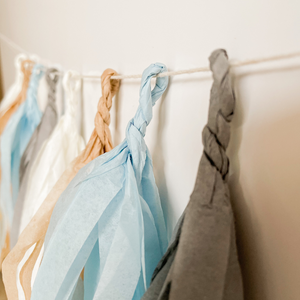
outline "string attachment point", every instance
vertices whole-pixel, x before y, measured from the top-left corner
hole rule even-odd
[[[286,59],[292,58],[300,56],[300,51],[296,51],[298,52],[293,52],[285,54],[261,58],[245,60],[243,61],[236,61],[230,62],[230,67],[237,67],[255,64]],[[173,76],[177,75],[197,73],[202,72],[210,72],[210,67],[201,67],[197,68],[175,71],[169,72],[163,72],[154,77],[157,77]],[[0,33],[0,38],[7,43],[10,47],[19,52],[22,52],[26,54],[31,55],[30,54],[8,38],[4,34]],[[142,74],[136,74],[132,75],[116,75],[111,77],[111,79],[116,79],[120,80],[125,79],[137,79],[142,78]],[[101,80],[101,76],[90,75],[86,75],[78,75],[78,78],[83,79],[96,79]],[[38,61],[41,63],[46,62],[46,65],[50,65],[48,61],[39,59],[38,58],[34,61]],[[59,76],[63,76],[65,74],[62,72],[56,72],[55,74]],[[74,80],[76,78],[73,76]]]

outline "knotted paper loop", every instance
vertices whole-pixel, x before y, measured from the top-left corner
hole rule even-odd
[[[55,105],[56,97],[56,88],[59,77],[59,76],[57,73],[57,69],[53,68],[51,68],[47,70],[45,75],[48,86],[48,104],[52,106],[53,105]]]
[[[58,81],[59,77],[58,73],[57,75],[58,70],[54,68],[51,68],[47,70],[45,75],[46,77],[47,83],[49,87],[50,92],[54,93],[56,88],[56,85]],[[53,78],[52,76],[53,74]]]
[[[16,56],[15,61],[15,66],[18,73],[21,72],[21,66],[23,61],[27,59],[27,56],[24,54],[20,54]]]
[[[4,97],[2,101],[0,106],[1,108],[0,114],[0,118],[7,112],[15,101],[22,88],[23,80],[24,75],[22,71],[22,62],[28,58],[25,54],[20,54],[18,55],[17,55],[14,61],[14,63],[16,70],[16,80],[14,86],[14,90],[16,90],[16,93],[11,95],[10,90],[8,93],[7,97],[9,97],[11,101],[7,101],[6,97]],[[0,123],[2,123],[1,119]]]
[[[25,100],[28,87],[32,70],[34,63],[33,61],[27,59],[21,62],[21,66],[20,68],[23,74],[23,81],[21,90],[16,99],[8,108],[7,110],[3,111],[0,115],[0,135],[1,135],[8,121],[13,114],[18,108]]]
[[[27,91],[27,98],[31,101],[26,101],[27,108],[30,109],[33,105],[33,103],[37,101],[37,92],[39,85],[39,83],[41,78],[44,74],[44,66],[39,64],[35,64],[32,70],[31,79],[29,83],[29,87]]]
[[[234,94],[232,89],[228,89],[230,79],[229,70],[230,66],[227,58],[227,54],[225,50],[218,50],[213,52],[210,58],[210,67],[212,71],[214,80],[212,91],[216,91],[220,94],[215,97],[218,101],[211,102],[210,106],[208,122],[203,131],[203,140],[204,150],[206,155],[210,161],[221,174],[225,178],[228,173],[229,167],[229,160],[226,154],[226,149],[228,145],[230,137],[230,122],[234,113],[235,99]]]
[[[146,127],[150,122],[153,115],[152,108],[167,88],[169,79],[168,77],[157,77],[155,87],[151,91],[151,79],[160,73],[168,71],[165,65],[160,63],[156,63],[150,65],[143,73],[141,83],[140,92],[139,107],[133,121],[134,126],[137,127],[144,137],[146,131]]]
[[[101,77],[102,95],[98,103],[97,107],[97,111],[94,122],[95,123],[95,127],[90,139],[86,147],[86,148],[78,158],[78,163],[80,160],[79,168],[97,157],[102,154],[109,151],[113,148],[111,134],[109,127],[110,123],[110,110],[112,106],[112,98],[115,96],[119,89],[120,84],[120,80],[111,80],[111,76],[117,75],[118,73],[111,69],[106,69],[103,73]]]
[[[22,60],[21,66],[21,70],[24,74],[27,70],[30,70],[31,71],[30,74],[31,75],[32,70],[35,64],[35,62],[31,60],[27,59],[23,61]],[[29,79],[30,81],[30,77],[29,75]]]
[[[66,113],[71,114],[69,115],[75,116],[76,112],[77,104],[78,102],[76,98],[76,94],[80,88],[81,87],[81,83],[80,74],[76,71],[70,70],[65,73],[65,74],[63,78],[63,86],[66,93],[66,107],[67,105]]]
[[[143,138],[139,138],[139,135],[145,136],[146,128],[150,122],[152,118],[153,114],[153,107],[158,99],[159,99],[166,89],[168,85],[168,77],[157,77],[155,87],[151,91],[151,79],[160,73],[167,71],[166,65],[160,63],[151,64],[143,73],[140,91],[139,107],[133,119],[128,124],[126,132],[126,136],[128,143],[129,148],[132,154],[133,167],[134,167],[137,182],[141,182],[142,177],[138,169],[143,169],[145,162],[146,157],[147,147]]]

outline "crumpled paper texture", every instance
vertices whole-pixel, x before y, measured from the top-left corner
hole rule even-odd
[[[41,112],[38,106],[37,99],[37,87],[40,79],[43,74],[42,66],[37,64],[33,66],[34,63],[30,60],[24,60],[21,64],[21,68],[24,75],[23,85],[21,91],[15,101],[11,103],[7,110],[2,112],[0,119],[1,149],[1,169],[0,206],[1,212],[0,245],[0,249],[5,248],[1,255],[0,264],[9,250],[9,239],[10,229],[12,222],[14,207],[19,188],[19,170],[20,160],[33,132],[40,121],[41,116]]]
[[[84,299],[120,299],[125,300],[140,299],[150,283],[152,273],[167,247],[167,237],[164,218],[158,193],[154,178],[151,157],[144,140],[146,129],[152,118],[152,107],[166,89],[168,82],[168,77],[159,77],[153,90],[151,92],[151,78],[156,75],[167,70],[164,65],[158,63],[150,66],[144,71],[141,83],[140,96],[140,105],[134,118],[129,122],[126,132],[126,139],[118,146],[111,151],[100,156],[92,161],[80,170],[62,194],[54,209],[45,240],[45,254],[35,282],[33,288],[31,299],[72,299],[84,296]],[[81,284],[80,272],[84,267],[84,295],[78,293],[77,287]]]
[[[203,299],[226,300],[243,300],[243,288],[241,272],[237,254],[235,237],[234,220],[227,181],[229,169],[229,160],[225,153],[230,137],[230,123],[234,113],[235,99],[230,76],[228,59],[225,50],[220,49],[213,52],[209,59],[214,81],[211,91],[208,121],[202,133],[204,149],[200,163],[194,189],[187,207],[179,222],[174,234],[174,239],[154,272],[151,285],[142,300],[186,300]]]
[[[54,129],[57,123],[56,93],[56,85],[58,81],[59,77],[56,69],[51,68],[46,71],[45,75],[48,86],[48,101],[43,115],[40,123],[35,130],[27,146],[21,159],[20,166],[19,175],[20,183],[20,187],[17,200],[14,208],[14,212],[13,221],[10,234],[11,238],[10,242],[11,244],[11,249],[16,243],[20,232],[20,223],[22,216],[23,206],[28,184],[29,186],[36,183],[28,182],[30,171],[37,155],[43,144],[49,137]]]
[[[32,272],[40,254],[48,227],[53,209],[59,197],[80,169],[89,162],[101,154],[112,149],[112,144],[109,129],[109,123],[110,119],[107,113],[110,109],[112,104],[112,99],[119,89],[119,80],[110,80],[110,77],[117,74],[114,70],[108,69],[104,71],[101,79],[102,87],[102,96],[99,101],[97,113],[95,119],[95,128],[86,147],[68,166],[58,180],[53,182],[54,186],[48,194],[35,214],[20,236],[16,245],[8,255],[3,264],[3,279],[8,298],[12,300],[18,298],[18,291],[16,282],[17,270],[19,265],[28,249],[33,248],[31,255],[26,261],[20,273],[20,279],[25,295],[26,300],[29,300],[31,296],[31,284]],[[77,136],[75,120],[71,127],[67,126],[66,131],[64,129],[66,124],[70,124],[70,116],[62,116],[63,120],[57,124],[57,130],[51,134],[55,140],[59,134],[59,140],[71,139],[71,143],[66,146],[71,147],[78,147],[79,138],[74,140],[74,135]],[[64,85],[68,93],[68,97],[67,101],[72,102],[68,104],[67,110],[73,117],[76,110],[72,104],[74,93],[67,84],[66,81]],[[60,148],[61,157],[64,159],[65,148]],[[104,126],[101,118],[105,117]],[[99,123],[102,127],[98,126]]]

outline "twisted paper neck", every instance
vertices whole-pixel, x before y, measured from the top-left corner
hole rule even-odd
[[[225,50],[221,49],[214,51],[210,57],[210,66],[213,74],[214,82],[211,90],[211,94],[209,112],[208,121],[203,131],[203,139],[204,151],[211,164],[220,172],[224,179],[227,175],[229,170],[229,160],[226,154],[226,149],[228,146],[230,138],[230,123],[233,116],[235,104],[235,99],[232,87],[227,54]]]
[[[101,147],[100,154],[110,151],[113,148],[111,135],[109,127],[111,120],[110,114],[110,110],[112,106],[112,99],[115,95],[119,89],[120,80],[111,80],[111,76],[115,75],[118,73],[111,69],[107,69],[102,73],[101,79],[102,95],[98,103],[97,108],[97,112],[95,118],[95,129],[97,133],[99,139],[101,143]]]
[[[78,103],[77,99],[76,94],[80,88],[81,84],[80,74],[76,71],[70,70],[65,73],[63,80],[63,85],[66,95],[66,113],[74,118],[75,118]]]
[[[52,69],[48,69],[46,73],[46,79],[48,86],[48,102],[51,106],[52,103],[54,106],[56,99],[56,88],[59,77],[57,73],[57,69],[51,68]]]
[[[19,97],[20,95],[20,100],[21,104],[24,100],[25,102],[27,92],[29,85],[30,80],[34,64],[34,62],[30,60],[23,60],[21,64],[21,70],[23,74],[23,80],[22,87]]]
[[[75,169],[80,169],[84,165],[88,163],[100,155],[111,150],[113,148],[111,134],[109,127],[110,123],[110,110],[112,106],[112,99],[118,91],[120,84],[120,80],[111,80],[112,75],[117,75],[117,72],[111,69],[106,69],[103,73],[101,77],[102,95],[98,103],[97,108],[97,112],[95,118],[95,126],[94,130],[86,147],[84,151],[79,155],[75,164]]]

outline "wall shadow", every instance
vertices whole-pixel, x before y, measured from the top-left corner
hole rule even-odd
[[[163,148],[163,138],[164,130],[166,122],[166,99],[171,85],[172,79],[170,78],[168,87],[162,96],[159,102],[158,117],[158,121],[156,133],[156,140],[152,155],[154,174],[160,197],[166,224],[169,240],[172,234],[174,220],[174,209],[172,203],[169,198],[169,194],[166,180],[165,171],[165,160]]]
[[[172,235],[173,229],[177,221],[175,215],[175,211],[173,202],[170,198],[166,179],[165,170],[164,143],[164,132],[167,120],[167,101],[171,86],[176,83],[193,82],[198,83],[203,81],[212,80],[211,73],[201,74],[201,78],[179,77],[170,77],[168,87],[163,95],[161,99],[156,105],[159,105],[158,112],[158,123],[156,131],[155,145],[152,152],[152,156],[155,179],[157,184],[161,200],[163,210],[166,221],[167,230],[169,239]],[[194,163],[198,165],[199,161],[197,161]],[[198,158],[200,159],[201,153]]]
[[[252,143],[258,151],[247,156],[247,166],[251,166],[248,176],[251,182],[251,187],[255,186],[255,191],[248,191],[246,197],[240,182],[240,149],[243,138],[243,128],[245,113],[245,109],[242,99],[242,92],[240,88],[240,82],[245,76],[278,72],[288,72],[300,69],[300,64],[291,66],[243,72],[238,74],[233,74],[236,103],[235,115],[233,119],[230,144],[227,152],[231,162],[229,181],[232,203],[235,216],[238,252],[241,265],[244,284],[245,300],[251,300],[282,299],[282,297],[290,299],[298,299],[295,295],[295,290],[300,290],[294,282],[292,269],[297,270],[293,266],[289,257],[293,254],[297,262],[294,252],[298,242],[296,233],[289,236],[285,234],[295,231],[284,214],[280,207],[285,196],[274,194],[272,186],[278,191],[281,184],[286,195],[290,194],[289,201],[293,197],[300,198],[300,192],[296,190],[296,179],[300,177],[296,173],[296,165],[300,165],[299,157],[300,143],[295,139],[300,125],[300,117],[299,112],[283,112],[281,116],[263,125],[263,128],[254,125],[250,132],[247,132],[247,140],[251,139]],[[291,206],[296,204],[291,202],[287,208],[285,214],[294,215]],[[251,194],[260,196],[252,199]],[[284,244],[289,244],[289,251]],[[243,174],[243,178],[247,178],[247,174]],[[272,243],[274,248],[267,243]],[[278,281],[278,286],[274,283]]]
[[[230,159],[230,175],[228,181],[231,195],[232,205],[234,213],[236,225],[236,235],[239,258],[241,266],[243,279],[245,300],[259,300],[258,295],[264,299],[264,291],[262,290],[257,291],[257,279],[262,280],[259,274],[254,274],[257,269],[257,264],[261,264],[260,257],[261,252],[255,240],[255,231],[254,233],[255,222],[251,214],[252,208],[250,207],[253,204],[246,201],[243,190],[240,183],[240,165],[239,152],[243,137],[242,129],[244,121],[245,109],[241,100],[240,82],[241,76],[236,76],[232,73],[236,101],[235,114],[231,126],[231,138],[227,153]],[[258,285],[262,287],[263,283]]]

